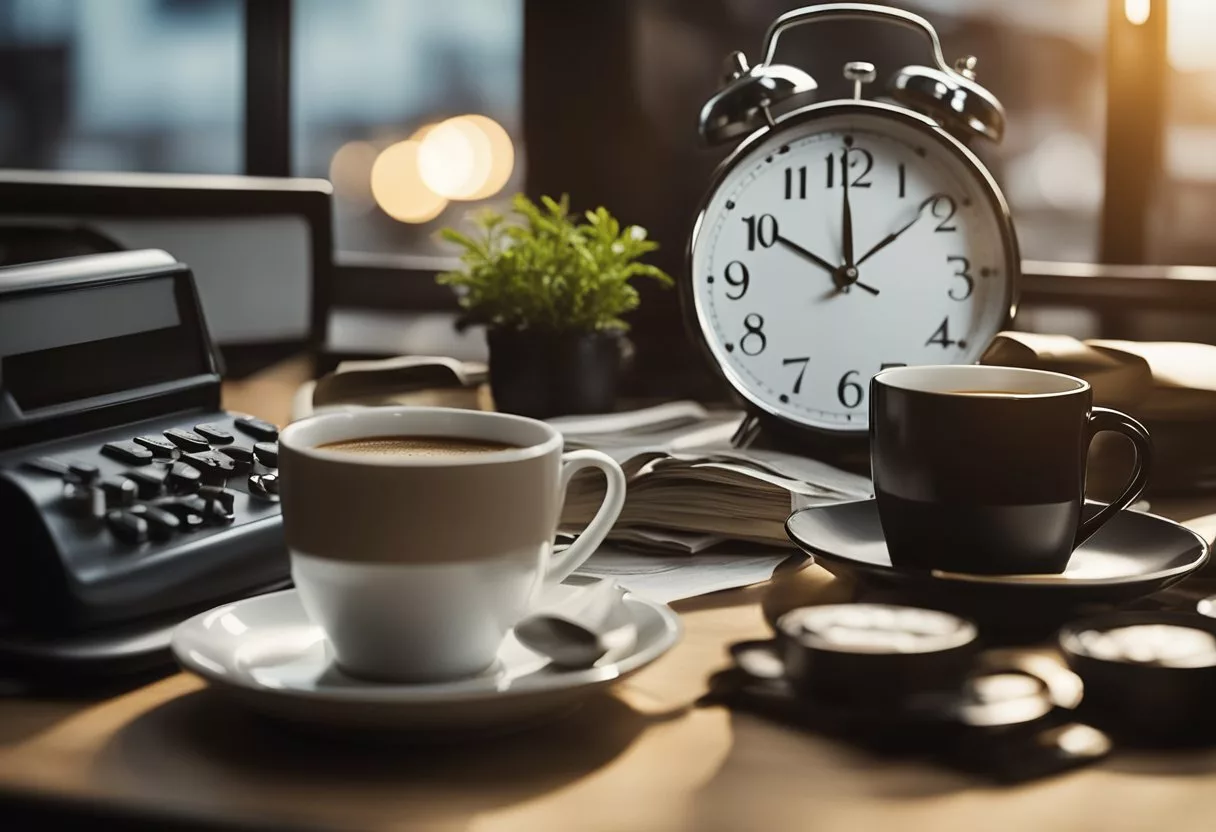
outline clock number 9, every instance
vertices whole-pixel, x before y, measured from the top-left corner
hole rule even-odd
[[[740,348],[745,355],[754,356],[761,354],[767,346],[767,339],[763,332],[764,320],[760,314],[752,313],[744,317],[744,325],[746,332],[739,342]],[[758,340],[758,346],[753,349],[749,349],[749,344],[754,346]]]
[[[974,280],[969,271],[971,265],[968,258],[960,256],[948,256],[947,259],[948,264],[955,263],[961,264],[953,276],[960,278],[965,282],[965,288],[961,288],[956,295],[954,286],[948,290],[948,297],[953,300],[962,301],[970,297],[974,288]]]
[[[850,380],[850,376],[855,376],[859,374],[859,370],[852,370],[845,373],[839,382],[837,392],[840,403],[847,408],[856,408],[864,398],[864,388],[856,381]]]
[[[754,250],[757,242],[765,249],[775,244],[778,233],[778,225],[774,216],[765,213],[758,218],[754,215],[744,217],[743,221],[747,226],[748,241],[747,246],[749,251]]]
[[[741,300],[747,292],[750,284],[750,277],[747,267],[740,261],[735,260],[727,264],[724,271],[724,278],[729,285],[738,288],[738,294],[731,294],[728,289],[725,296],[730,300]]]

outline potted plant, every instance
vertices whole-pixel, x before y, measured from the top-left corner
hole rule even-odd
[[[645,276],[670,286],[671,278],[657,267],[638,260],[658,247],[640,226],[622,226],[603,206],[578,218],[571,215],[567,195],[559,201],[543,196],[539,206],[522,194],[515,197],[508,217],[487,209],[475,216],[476,231],[471,236],[450,228],[441,231],[442,238],[462,248],[462,269],[439,275],[438,282],[455,287],[465,313],[462,324],[485,324],[490,352],[490,384],[498,409],[542,419],[563,414],[606,412],[614,407],[618,377],[627,345],[623,315],[639,306],[639,296],[632,279]]]

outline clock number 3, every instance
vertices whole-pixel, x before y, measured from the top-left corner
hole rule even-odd
[[[974,288],[974,280],[970,272],[970,263],[968,258],[960,256],[947,256],[947,264],[959,264],[953,276],[964,281],[966,287],[951,287],[948,291],[948,298],[957,301],[963,301],[970,297]]]
[[[745,355],[752,356],[758,355],[764,351],[767,345],[767,338],[763,332],[764,320],[760,314],[752,313],[744,317],[745,334],[740,340],[739,344],[742,351]]]

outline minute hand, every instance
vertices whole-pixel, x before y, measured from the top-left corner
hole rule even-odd
[[[859,266],[876,253],[892,243],[912,227],[921,217],[926,208],[944,195],[936,194],[925,199],[918,208],[915,216],[902,227],[886,236],[864,254],[855,264]]]

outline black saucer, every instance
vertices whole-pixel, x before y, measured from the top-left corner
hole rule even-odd
[[[1134,511],[1121,511],[1075,552],[1064,574],[975,575],[934,570],[899,569],[891,564],[874,499],[807,508],[794,513],[785,524],[790,539],[832,574],[893,591],[902,599],[926,602],[986,620],[1035,617],[1047,627],[1047,618],[1062,618],[1093,605],[1118,605],[1134,601],[1171,586],[1199,569],[1208,560],[1209,546],[1199,535],[1166,518]],[[1097,510],[1101,504],[1089,503],[1086,510]]]

